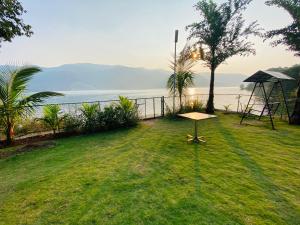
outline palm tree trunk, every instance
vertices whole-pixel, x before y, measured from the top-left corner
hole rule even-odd
[[[182,94],[180,94],[179,96],[180,108],[180,112],[182,109]]]
[[[215,69],[213,66],[211,69],[211,77],[210,82],[209,97],[207,103],[206,109],[206,113],[214,113],[215,109],[214,108],[214,87],[215,73]]]
[[[12,144],[13,138],[13,127],[11,121],[10,122],[9,118],[7,118],[6,134],[6,144],[8,145]]]
[[[291,119],[291,124],[298,125],[300,125],[300,83],[299,81],[299,85],[297,93],[297,97],[296,102],[293,113],[292,112]]]

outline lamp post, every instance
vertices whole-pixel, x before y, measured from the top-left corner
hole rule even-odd
[[[174,62],[174,78],[173,83],[174,87],[173,100],[173,113],[175,116],[175,108],[176,92],[176,74],[177,70],[176,72],[177,62],[177,47],[178,37],[179,31],[177,30],[175,30],[175,47]]]

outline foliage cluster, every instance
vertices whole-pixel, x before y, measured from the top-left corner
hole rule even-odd
[[[88,104],[86,103],[82,104],[79,115],[73,114],[65,114],[64,116],[60,117],[57,111],[57,116],[53,116],[54,120],[57,118],[61,118],[61,123],[63,128],[65,132],[78,133],[84,132],[85,133],[90,133],[107,130],[110,130],[123,127],[130,127],[136,125],[138,121],[138,112],[135,104],[126,97],[120,96],[118,103],[113,103],[107,106],[102,110],[98,104]]]
[[[192,112],[204,112],[205,110],[205,106],[204,102],[198,99],[193,99],[195,100],[189,100],[184,103],[180,108],[175,109],[175,114],[174,114],[172,109],[167,105],[165,106],[166,112],[166,114],[165,114],[167,118],[172,119],[178,117],[175,115],[180,114]]]

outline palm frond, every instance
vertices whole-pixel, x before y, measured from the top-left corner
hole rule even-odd
[[[24,98],[17,103],[16,107],[20,113],[21,114],[30,114],[34,111],[34,107],[42,103],[48,98],[50,97],[63,96],[63,94],[55,92],[40,92],[36,93]],[[22,109],[24,110],[21,110]]]
[[[9,91],[11,94],[10,98],[13,99],[18,99],[22,93],[26,90],[27,85],[30,79],[37,73],[41,71],[41,69],[37,67],[33,66],[25,66],[27,67],[22,67],[15,70],[11,75],[9,83]]]

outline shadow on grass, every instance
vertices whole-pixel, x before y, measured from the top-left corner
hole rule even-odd
[[[195,178],[195,191],[197,196],[200,196],[201,194],[201,184],[200,167],[200,162],[199,158],[200,156],[199,151],[201,150],[201,146],[194,144],[194,151],[195,157],[194,162]]]
[[[300,211],[285,198],[281,195],[279,187],[276,186],[267,175],[264,174],[264,171],[255,160],[251,158],[251,157],[241,146],[235,137],[232,133],[228,128],[224,127],[220,121],[218,121],[218,125],[220,133],[222,134],[224,138],[231,148],[234,153],[238,155],[241,160],[242,164],[247,168],[248,168],[251,173],[251,175],[259,186],[265,193],[269,200],[272,201],[277,208],[276,213],[288,224],[300,224]]]
[[[185,204],[189,205],[191,209],[195,208],[195,215],[200,215],[201,220],[197,221],[193,221],[202,224],[229,224],[233,225],[238,224],[243,224],[240,218],[236,217],[232,214],[229,214],[224,211],[221,211],[214,206],[208,198],[207,200],[205,193],[203,193],[201,187],[204,181],[201,175],[201,151],[204,151],[204,147],[203,144],[193,144],[194,156],[194,175],[195,195],[190,198],[192,199],[185,199],[186,203]],[[193,208],[193,204],[197,204],[194,206]]]

